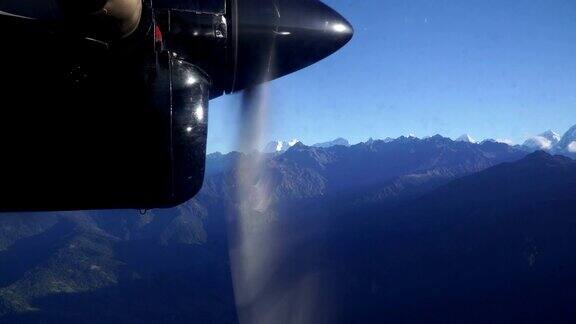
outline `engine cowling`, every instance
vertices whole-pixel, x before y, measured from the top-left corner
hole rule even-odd
[[[153,8],[147,0],[142,8],[140,0],[114,0],[100,1],[58,0],[58,10],[33,6],[34,12],[24,10],[0,17],[0,29],[15,31],[2,37],[7,49],[0,51],[0,94],[5,104],[0,111],[0,180],[0,211],[17,210],[51,210],[173,207],[191,198],[201,189],[204,173],[209,99],[228,93],[236,92],[299,70],[335,52],[352,37],[352,27],[338,13],[316,0],[207,0],[201,1],[155,0]],[[10,1],[1,3],[0,11],[8,11],[6,5]],[[23,20],[20,16],[32,14],[35,18]],[[39,5],[51,1],[37,0]]]

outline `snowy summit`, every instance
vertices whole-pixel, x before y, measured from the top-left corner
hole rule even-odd
[[[300,141],[296,139],[292,139],[294,140],[286,141],[277,141],[279,140],[269,142],[265,147],[263,151],[265,153],[282,153],[286,151]]]
[[[463,134],[465,135],[462,135],[458,138],[455,140],[459,142],[476,143],[476,140],[469,135],[467,134]]]

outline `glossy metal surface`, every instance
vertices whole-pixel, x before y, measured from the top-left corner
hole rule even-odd
[[[163,9],[155,11],[156,22],[164,36],[164,48],[175,54],[177,58],[188,62],[192,62],[209,75],[213,83],[211,94],[215,97],[222,95],[224,90],[227,78],[225,69],[226,63],[228,44],[228,23],[225,15],[220,13],[212,13],[176,10],[166,10]]]
[[[192,10],[160,9],[156,10],[157,21],[166,37],[166,47],[186,60],[200,67],[210,75],[213,85],[211,92],[213,98],[226,93],[236,92],[291,73],[313,64],[330,55],[343,46],[352,38],[353,28],[342,16],[318,0],[229,0],[226,5],[220,0],[206,1],[202,6],[193,1]],[[173,1],[161,1],[159,7],[176,6]],[[209,9],[206,12],[197,8]],[[224,14],[222,8],[226,9]]]
[[[45,16],[28,19],[0,14],[0,28],[8,32],[3,35],[4,48],[0,53],[0,94],[4,103],[0,113],[0,211],[129,208],[144,209],[175,206],[193,197],[201,187],[204,173],[209,99],[227,92],[238,91],[301,69],[331,54],[352,38],[352,27],[333,10],[316,0],[154,0],[154,7],[146,0],[136,31],[125,39],[111,39],[106,29],[91,33],[72,27],[67,18],[61,24],[53,21],[69,15],[52,9],[49,1],[31,0],[20,6],[11,0],[0,4],[0,10],[18,8],[18,12]],[[101,6],[104,1],[84,2],[75,12],[85,12]],[[91,39],[95,34],[103,34],[104,38]],[[73,7],[79,4],[63,1]]]
[[[51,34],[31,33],[34,39],[8,35],[5,39],[12,47],[0,53],[3,74],[0,83],[3,107],[0,111],[0,147],[2,154],[0,161],[0,210],[50,210],[171,207],[189,199],[200,189],[203,179],[209,87],[208,78],[192,65],[176,60],[169,52],[155,53],[153,43],[145,40],[150,36],[145,28],[142,33],[108,48],[86,40],[63,37]],[[2,19],[1,27],[14,28]]]
[[[199,13],[212,14],[219,14],[221,15],[226,14],[227,8],[226,0],[154,0],[154,8],[159,10],[168,9],[182,11],[187,11]]]
[[[233,78],[229,92],[238,91],[262,82],[278,78],[313,64],[335,52],[347,43],[353,37],[353,28],[341,15],[321,2],[316,0],[232,0],[231,9],[233,25],[232,39],[235,58],[232,74]]]
[[[172,57],[170,61],[172,97],[171,102],[172,111],[171,132],[172,195],[166,205],[173,206],[185,202],[193,197],[201,188],[205,167],[206,145],[210,83],[207,76],[196,67],[182,60]]]

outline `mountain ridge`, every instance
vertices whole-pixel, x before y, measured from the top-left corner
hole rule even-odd
[[[539,151],[517,161],[499,164],[480,172],[456,179],[417,198],[390,209],[369,207],[356,211],[363,215],[361,222],[346,221],[346,229],[337,229],[329,246],[338,246],[330,252],[335,258],[356,265],[343,270],[337,279],[357,278],[358,282],[347,287],[349,296],[341,302],[346,309],[344,322],[355,321],[370,322],[386,316],[389,320],[399,322],[426,322],[439,316],[458,322],[481,323],[497,318],[503,322],[518,322],[565,321],[574,315],[570,305],[575,297],[576,280],[571,276],[576,269],[576,257],[570,247],[576,244],[573,207],[576,202],[576,160]],[[346,249],[340,242],[355,242],[355,249]]]
[[[412,313],[405,306],[421,307],[415,292],[439,301],[437,287],[426,286],[431,282],[447,283],[446,289],[457,294],[462,293],[441,273],[452,273],[445,253],[456,253],[457,266],[469,267],[469,259],[459,257],[464,248],[476,251],[475,260],[493,260],[469,241],[461,241],[460,231],[445,239],[431,234],[463,227],[457,217],[442,223],[452,213],[472,214],[476,210],[492,221],[472,227],[467,234],[489,245],[489,240],[474,235],[473,229],[482,230],[496,222],[490,213],[498,212],[504,220],[508,216],[490,206],[500,201],[491,198],[469,202],[465,193],[477,188],[493,193],[493,197],[505,197],[506,183],[527,187],[510,198],[518,202],[505,207],[510,210],[517,205],[525,209],[522,196],[530,188],[543,184],[534,195],[535,210],[542,213],[544,203],[563,208],[559,201],[547,201],[535,194],[542,193],[553,197],[554,184],[570,184],[572,160],[539,152],[528,154],[519,148],[496,142],[472,143],[454,141],[439,135],[422,139],[404,136],[393,140],[373,140],[349,146],[311,147],[297,142],[285,152],[278,154],[243,153],[211,154],[207,157],[207,169],[204,187],[196,198],[175,209],[151,211],[143,215],[135,211],[89,211],[78,213],[44,213],[28,215],[4,215],[0,220],[0,262],[11,267],[0,267],[0,319],[22,322],[51,318],[56,322],[111,321],[154,323],[168,317],[182,322],[237,323],[229,255],[228,221],[237,217],[243,198],[238,195],[237,166],[243,160],[262,159],[262,169],[256,170],[258,182],[247,187],[247,196],[257,197],[265,188],[268,201],[264,208],[247,211],[259,221],[250,230],[255,236],[263,225],[276,224],[281,230],[273,235],[287,249],[277,256],[281,264],[289,264],[273,276],[279,285],[269,282],[262,294],[271,295],[312,270],[330,274],[347,294],[340,308],[369,322],[382,317],[383,310],[393,319],[401,320]],[[463,243],[445,251],[452,238]],[[557,197],[572,199],[572,192],[564,187],[565,193]],[[534,182],[547,175],[554,175],[549,182]],[[486,172],[490,176],[486,186],[480,180]],[[492,269],[489,265],[477,263],[481,269]],[[413,271],[431,268],[430,274]],[[532,262],[521,255],[522,265]],[[517,233],[507,226],[516,241]],[[500,237],[489,231],[486,237]],[[451,301],[456,305],[465,298]],[[536,233],[538,228],[525,227]],[[423,282],[418,276],[430,279]],[[515,178],[506,177],[514,172]]]

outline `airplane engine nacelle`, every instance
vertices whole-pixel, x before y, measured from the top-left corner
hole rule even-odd
[[[15,0],[0,2],[0,29],[11,32],[3,34],[3,42],[6,46],[0,53],[0,97],[2,101],[0,112],[0,211],[61,210],[123,208],[145,209],[175,206],[193,197],[201,187],[204,175],[209,100],[226,93],[233,93],[288,74],[312,64],[338,50],[352,37],[352,27],[338,13],[316,0],[156,0],[152,1],[128,0],[53,0],[59,7],[46,6],[47,0],[28,0],[28,7]],[[34,19],[20,17],[29,12]]]
[[[0,87],[2,102],[0,112],[0,210],[55,210],[125,208],[145,209],[175,206],[193,197],[202,185],[205,159],[210,79],[201,69],[166,52],[156,52],[152,38],[146,43],[136,38],[108,47],[99,42],[48,33],[40,33],[31,25],[30,33],[34,35],[34,40],[8,35],[3,39],[12,47],[0,53],[2,68]],[[8,30],[15,28],[4,19],[0,25]]]

